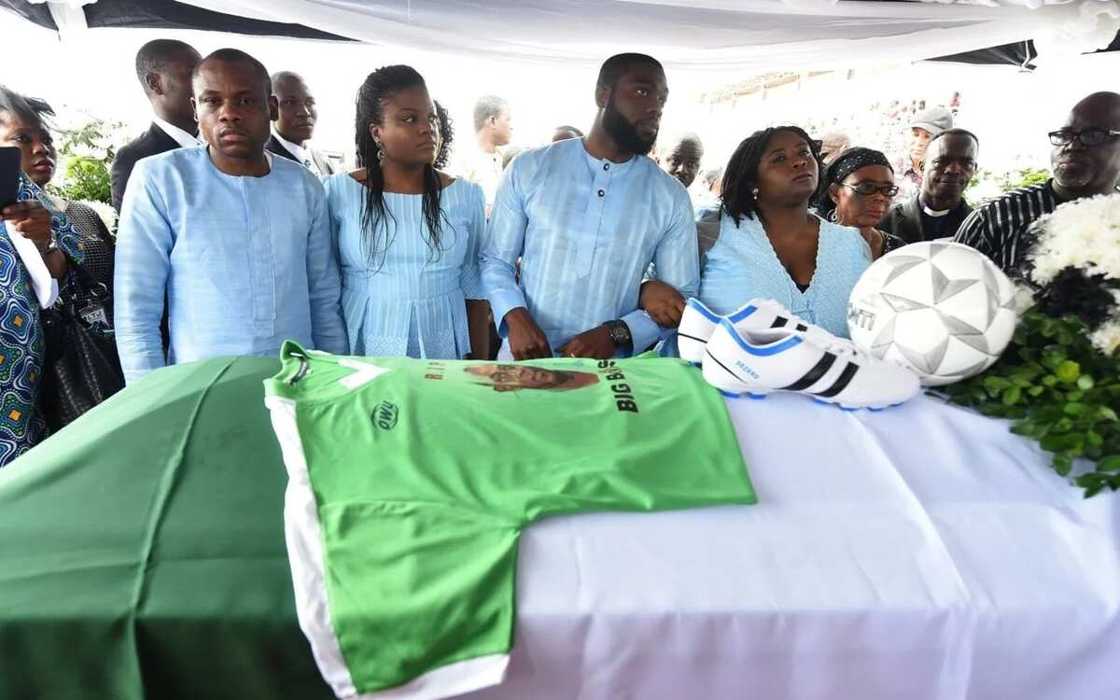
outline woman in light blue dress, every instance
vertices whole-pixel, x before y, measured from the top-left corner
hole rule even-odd
[[[830,223],[811,213],[808,206],[818,191],[820,180],[819,146],[799,127],[785,126],[758,131],[742,142],[728,162],[722,190],[723,201],[719,238],[708,253],[701,275],[700,300],[715,312],[726,315],[756,296],[776,300],[802,319],[820,326],[839,337],[848,337],[847,308],[850,292],[871,261],[870,246],[858,229]]]
[[[478,185],[448,177],[432,166],[441,148],[438,112],[419,73],[407,66],[386,66],[370,74],[360,88],[357,103],[357,131],[358,171],[334,175],[325,181],[331,224],[342,268],[342,303],[351,354],[374,356],[404,356],[437,359],[488,358],[489,309],[481,290],[478,263],[479,240],[484,230],[484,195]]]

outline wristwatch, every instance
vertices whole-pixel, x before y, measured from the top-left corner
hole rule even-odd
[[[625,349],[628,351],[632,349],[632,338],[630,330],[626,323],[620,320],[613,320],[601,324],[609,330],[611,339],[617,348]]]

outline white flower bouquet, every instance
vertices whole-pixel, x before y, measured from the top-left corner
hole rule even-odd
[[[1030,254],[1030,279],[1041,291],[1042,299],[1049,301],[1050,315],[1074,314],[1080,316],[1091,328],[1093,345],[1106,354],[1115,354],[1120,347],[1120,194],[1081,199],[1062,205],[1053,213],[1035,223],[1038,239]],[[1063,298],[1063,292],[1086,295],[1078,300]]]

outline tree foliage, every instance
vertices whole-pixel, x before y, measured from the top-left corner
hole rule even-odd
[[[62,198],[72,201],[90,201],[111,203],[110,170],[115,153],[115,136],[123,127],[123,123],[91,118],[75,128],[63,131],[58,146],[58,154],[61,167],[62,178],[51,184],[50,189]]]

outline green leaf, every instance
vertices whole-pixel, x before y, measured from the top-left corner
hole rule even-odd
[[[1077,417],[1083,415],[1086,411],[1088,407],[1084,403],[1072,402],[1064,405],[1063,410],[1066,415]]]
[[[1101,406],[1098,410],[1099,415],[1106,420],[1114,421],[1120,421],[1120,416],[1111,408],[1107,406]]]
[[[1105,475],[1089,473],[1078,477],[1074,481],[1075,484],[1085,489],[1084,497],[1089,498],[1101,492],[1105,487],[1107,483]]]
[[[1080,376],[1080,365],[1076,362],[1069,360],[1065,360],[1054,371],[1055,376],[1061,381],[1065,383],[1073,383],[1077,381]]]
[[[1053,371],[1057,369],[1062,363],[1066,361],[1066,356],[1064,352],[1058,352],[1051,350],[1049,350],[1043,354],[1042,363],[1046,368]]]
[[[1046,375],[1041,380],[1042,384],[1046,387],[1052,387],[1056,385],[1058,381],[1057,377],[1053,375]]]
[[[1107,472],[1120,472],[1120,454],[1105,457],[1098,461],[1096,466],[1097,470]]]
[[[1072,467],[1072,457],[1066,454],[1057,454],[1053,460],[1053,465],[1056,472],[1064,477],[1069,475]]]
[[[1040,446],[1045,450],[1050,452],[1057,453],[1061,451],[1065,448],[1067,435],[1052,433],[1043,437],[1040,442]]]
[[[1041,395],[1045,391],[1045,387],[1039,386],[1031,386],[1027,391],[1028,395],[1032,397],[1037,397]]]
[[[1081,434],[1074,434],[1069,437],[1067,451],[1072,457],[1078,457],[1083,455],[1085,446],[1085,437]]]
[[[1098,484],[1103,484],[1106,478],[1104,475],[1095,473],[1088,473],[1079,476],[1074,479],[1074,483],[1085,488]]]
[[[1010,428],[1011,432],[1038,440],[1045,435],[1046,431],[1044,427],[1026,419],[1017,422]]]
[[[1012,406],[1019,402],[1021,395],[1021,389],[1017,386],[1012,386],[1004,391],[1002,398],[1002,403],[1006,406]]]
[[[1093,388],[1094,384],[1094,378],[1090,375],[1083,375],[1077,379],[1077,384],[1078,388],[1084,391],[1087,391]]]
[[[1088,444],[1094,447],[1099,447],[1103,445],[1104,441],[1102,436],[1096,432],[1091,430],[1086,433],[1086,440]]]
[[[998,376],[985,376],[983,380],[983,387],[994,394],[1008,388],[1012,385],[1010,381]]]

